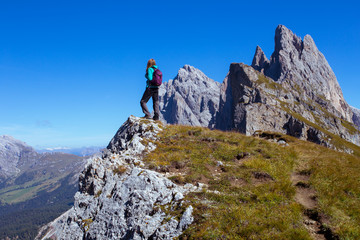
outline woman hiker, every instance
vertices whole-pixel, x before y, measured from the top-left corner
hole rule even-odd
[[[147,79],[146,84],[146,89],[144,93],[140,102],[141,107],[144,114],[145,114],[144,118],[150,119],[151,115],[147,107],[146,103],[149,101],[150,97],[152,97],[154,113],[153,120],[159,120],[159,100],[158,98],[159,88],[161,84],[162,78],[162,74],[160,70],[158,70],[158,68],[154,59],[150,59],[147,63],[147,65],[145,77]]]

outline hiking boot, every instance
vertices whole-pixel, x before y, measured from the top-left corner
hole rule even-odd
[[[152,119],[156,121],[159,120],[159,117],[157,116],[158,117],[154,116]]]

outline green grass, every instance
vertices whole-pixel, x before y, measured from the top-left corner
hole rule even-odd
[[[330,225],[334,232],[338,234],[343,239],[360,239],[360,162],[360,158],[353,155],[342,153],[320,146],[301,141],[295,141],[294,146],[299,153],[299,165],[302,165],[301,169],[306,169],[312,172],[310,180],[311,185],[316,189],[318,196],[319,209],[329,217]]]
[[[356,134],[360,134],[360,131],[358,129],[357,130],[353,124],[345,120],[341,119],[341,123],[344,127],[348,129],[349,133],[353,135]]]
[[[23,188],[28,188],[32,186],[40,184],[38,183],[44,181],[49,178],[47,176],[43,176],[38,179],[32,180],[23,184],[17,185],[13,185],[6,187],[0,189],[0,195],[5,194],[3,193],[14,191]]]
[[[233,132],[224,132],[197,127],[176,126],[168,125],[160,134],[160,140],[156,142],[158,148],[145,156],[145,161],[148,167],[168,171],[173,175],[170,179],[179,184],[192,183],[205,183],[209,187],[201,192],[188,194],[185,198],[187,203],[182,206],[183,211],[187,205],[193,205],[195,221],[183,234],[179,239],[312,239],[303,223],[303,207],[294,200],[296,190],[289,179],[292,173],[302,171],[311,171],[310,185],[317,191],[318,211],[328,219],[327,223],[331,229],[343,239],[358,239],[360,235],[360,214],[359,210],[360,202],[360,158],[355,156],[334,151],[309,142],[302,141],[288,136],[282,136],[290,146],[284,147],[260,138],[249,137]],[[269,177],[256,178],[256,174]],[[217,164],[218,160],[222,162],[223,166]]]
[[[269,78],[268,78],[264,75],[262,73],[258,73],[258,80],[255,82],[260,85],[263,84],[265,84],[265,87],[269,89],[276,90],[282,90],[286,92],[289,92],[283,88],[282,85]]]
[[[47,191],[55,190],[53,189],[59,186],[56,186],[59,180],[65,177],[66,176],[61,176],[54,178],[50,179],[48,178],[50,177],[45,175],[37,179],[25,183],[25,184],[9,186],[9,187],[1,189],[0,192],[0,201],[4,203],[11,204],[22,202],[34,198],[37,194],[39,192],[43,190],[49,190]]]

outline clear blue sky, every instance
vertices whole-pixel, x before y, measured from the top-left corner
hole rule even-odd
[[[243,62],[250,65],[257,45],[261,46],[269,58],[273,51],[275,27],[282,23],[300,37],[310,34],[336,74],[346,100],[350,105],[360,108],[359,56],[360,28],[359,5],[358,1],[245,1],[148,1],[97,1],[39,0],[25,1],[0,1],[0,134],[11,135],[37,148],[62,146],[73,147],[96,145],[104,147],[129,115],[142,116],[139,101],[145,88],[144,69],[149,58],[155,58],[163,72],[165,80],[174,78],[179,68],[186,64],[194,66],[216,81],[222,82],[231,62]]]

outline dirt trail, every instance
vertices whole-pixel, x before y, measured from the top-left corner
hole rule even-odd
[[[316,191],[310,187],[308,183],[310,176],[308,175],[302,175],[298,173],[294,173],[291,177],[292,184],[297,187],[296,188],[295,200],[302,205],[306,209],[315,209],[317,205],[316,196]]]
[[[323,225],[319,216],[316,209],[317,207],[316,194],[316,190],[312,189],[309,183],[310,173],[304,173],[298,172],[300,173],[293,173],[291,177],[292,184],[296,187],[295,200],[304,207],[305,211],[304,212],[304,224],[307,229],[313,238],[317,240],[323,240],[332,239],[327,236],[323,229]]]

